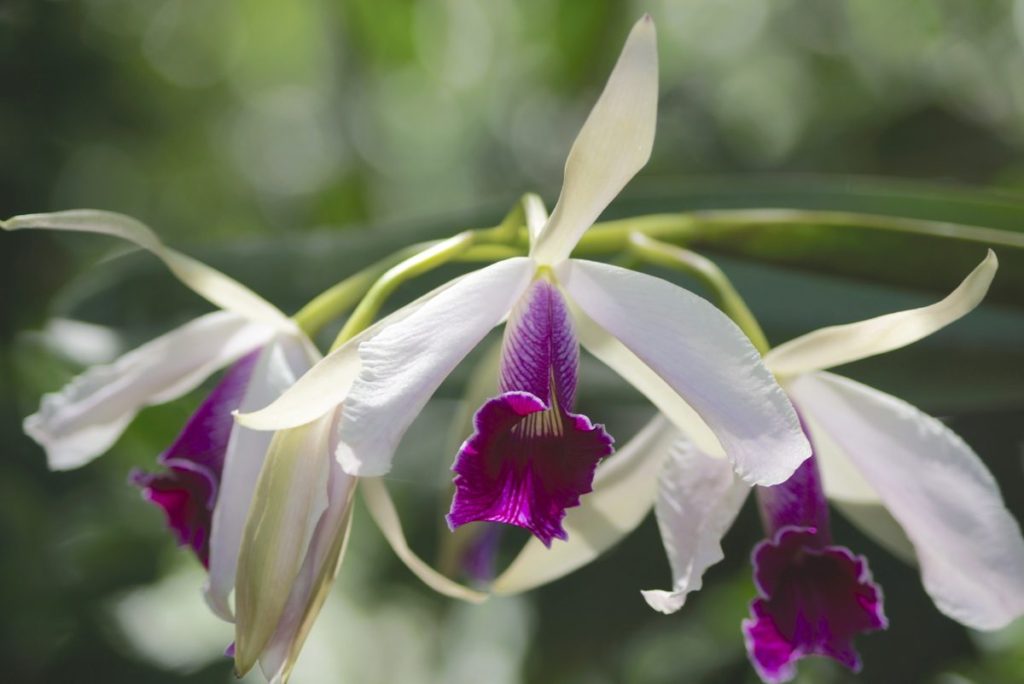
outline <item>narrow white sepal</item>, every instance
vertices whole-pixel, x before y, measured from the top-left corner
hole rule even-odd
[[[524,592],[558,579],[588,564],[629,534],[641,523],[653,506],[657,487],[657,475],[668,455],[670,445],[678,436],[677,429],[663,416],[658,414],[635,436],[613,455],[599,465],[594,478],[593,491],[582,498],[580,506],[568,510],[562,525],[569,536],[565,542],[556,542],[549,549],[534,537],[530,538],[515,559],[492,584],[491,591],[496,594],[506,595]]]
[[[724,558],[720,541],[736,518],[750,490],[749,486],[735,477],[727,461],[704,454],[685,438],[679,438],[673,444],[670,456],[660,474],[656,513],[662,540],[672,570],[673,586],[670,591],[650,590],[640,592],[652,609],[668,614],[678,611],[684,604],[688,593],[700,590],[704,571]]]
[[[775,375],[788,376],[834,367],[901,348],[926,337],[961,318],[980,304],[986,294],[998,268],[998,261],[994,252],[989,250],[986,257],[951,294],[935,304],[915,309],[893,313],[854,323],[823,328],[794,339],[771,350],[765,357],[765,362]]]
[[[384,483],[378,478],[366,478],[361,480],[363,499],[374,521],[397,556],[424,584],[443,595],[472,603],[480,603],[488,598],[487,594],[466,587],[448,578],[430,566],[411,550],[405,537],[397,511]]]
[[[914,545],[925,589],[942,612],[975,629],[998,629],[1024,614],[1024,539],[1019,526],[1005,506],[995,479],[968,445],[942,423],[898,399],[851,380],[820,371],[792,381],[789,389],[802,410],[809,412],[875,490]]]
[[[162,260],[180,281],[198,294],[220,308],[235,312],[249,319],[270,324],[285,332],[298,332],[294,322],[274,306],[248,288],[222,273],[192,258],[164,245],[150,228],[136,219],[114,212],[86,209],[16,216],[2,223],[6,230],[41,229],[95,233],[121,238],[149,251]]]
[[[274,328],[262,323],[254,323],[233,312],[219,311],[202,316],[127,353],[110,364],[90,368],[59,391],[44,396],[38,411],[24,419],[24,431],[46,450],[49,468],[56,470],[72,469],[84,465],[110,448],[139,411],[144,407],[170,401],[194,389],[213,373],[264,344],[277,332]]]
[[[785,481],[812,452],[789,400],[742,331],[713,305],[685,290],[659,278],[602,263],[570,259],[557,268],[559,282],[582,311],[609,334],[615,337],[690,405],[714,433],[739,476],[750,484],[769,486]]]
[[[562,191],[551,217],[531,250],[531,255],[541,264],[556,264],[568,257],[578,241],[620,191],[647,162],[652,150],[656,126],[658,91],[658,63],[655,25],[650,16],[646,15],[635,24],[601,95],[585,122],[570,151],[565,166]]]

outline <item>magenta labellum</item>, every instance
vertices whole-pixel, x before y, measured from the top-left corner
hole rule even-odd
[[[827,505],[815,459],[812,454],[784,484],[757,490],[758,501],[768,538],[757,545],[752,554],[755,584],[759,595],[751,604],[751,618],[743,621],[743,630],[749,656],[761,678],[770,683],[789,681],[796,675],[796,662],[803,657],[814,655],[830,657],[854,671],[859,671],[861,664],[852,639],[858,634],[887,628],[887,620],[883,612],[881,588],[873,582],[866,558],[855,555],[845,547],[832,544]]]
[[[129,476],[129,482],[140,488],[144,497],[162,509],[168,525],[180,544],[190,546],[204,566],[208,566],[210,533],[213,510],[216,503],[229,439],[234,422],[232,412],[238,408],[248,385],[251,374],[259,355],[258,351],[249,354],[234,364],[191,416],[172,445],[158,457],[158,463],[166,468],[162,472],[151,473],[136,469]]]
[[[456,491],[447,520],[452,529],[472,521],[490,521],[516,525],[527,529],[548,546],[554,538],[567,538],[562,523],[567,508],[579,505],[580,496],[591,491],[594,472],[599,461],[612,453],[613,440],[600,425],[595,425],[585,416],[570,412],[574,406],[579,358],[579,346],[564,299],[556,287],[543,278],[536,280],[512,312],[505,333],[498,396],[485,402],[475,415],[475,432],[461,447],[454,465]]]

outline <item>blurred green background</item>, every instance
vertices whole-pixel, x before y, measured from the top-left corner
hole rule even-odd
[[[654,158],[608,215],[723,207],[797,207],[879,212],[1020,231],[1024,218],[1024,2],[936,0],[664,0],[660,2],[308,0],[2,0],[0,15],[0,215],[88,206],[123,211],[150,223],[168,242],[223,269],[290,311],[365,263],[411,241],[496,222],[522,192],[533,189],[554,202],[566,152],[636,17],[650,10],[659,28],[662,95]],[[172,280],[155,261],[98,238],[5,233],[0,239],[0,612],[0,650],[5,682],[229,682],[229,628],[205,614],[200,597],[201,568],[165,534],[159,513],[124,482],[131,466],[148,466],[173,437],[201,394],[143,411],[110,454],[77,472],[48,473],[40,449],[21,434],[20,420],[84,365],[108,358],[205,310],[205,304]],[[669,573],[652,520],[594,565],[528,596],[469,608],[431,595],[398,564],[360,508],[341,579],[300,661],[294,682],[563,682],[575,684],[757,681],[745,658],[739,626],[753,592],[746,557],[761,533],[750,507],[725,541],[727,557],[683,612],[669,618],[649,611],[637,590],[668,585]],[[946,418],[989,463],[1019,519],[1024,511],[1024,293],[1007,285],[1022,279],[1005,257],[999,300],[920,345],[843,370]],[[813,240],[794,252],[784,240],[764,248],[789,267],[759,265],[734,244],[710,245],[777,343],[813,328],[934,301],[983,256],[983,249],[965,244],[934,264],[930,243],[894,244],[854,230],[822,260]],[[1024,681],[1024,624],[990,635],[971,633],[936,612],[915,574],[835,516],[835,537],[868,557],[885,592],[892,629],[859,639],[866,682],[995,683]],[[443,387],[405,442],[390,481],[414,547],[428,559],[436,552],[450,462],[443,425],[452,422],[467,374],[463,368]],[[625,441],[650,409],[599,363],[587,363],[581,376],[582,409]],[[799,682],[847,682],[852,678],[829,662],[804,661]],[[400,290],[405,301],[453,270]]]

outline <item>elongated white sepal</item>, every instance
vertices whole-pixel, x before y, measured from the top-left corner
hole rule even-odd
[[[571,259],[558,268],[559,280],[571,298],[591,320],[620,341],[700,416],[717,438],[739,476],[750,484],[771,485],[785,481],[812,452],[791,404],[743,332],[713,305],[689,292],[661,279],[610,265]]]
[[[245,524],[258,479],[273,433],[250,430],[236,423],[233,427],[226,452],[216,506],[213,513],[210,537],[209,574],[204,594],[213,612],[225,620],[232,621],[235,614],[230,604],[230,596],[234,588],[237,562]],[[278,396],[309,368],[319,355],[306,340],[283,335],[264,348],[254,368],[240,406],[241,411],[263,406]]]
[[[592,492],[583,498],[580,506],[569,509],[562,524],[569,537],[565,542],[556,542],[549,548],[533,536],[509,566],[493,583],[491,592],[504,595],[521,593],[558,579],[588,564],[629,534],[644,520],[653,505],[657,486],[657,475],[668,455],[670,445],[679,436],[676,428],[665,418],[659,414],[622,448],[598,466]]]
[[[248,288],[220,272],[163,244],[152,230],[140,221],[118,213],[87,209],[80,209],[56,212],[16,216],[1,223],[5,230],[40,229],[94,233],[121,238],[149,251],[165,262],[169,269],[188,287],[218,307],[238,313],[252,320],[271,324],[286,332],[296,332],[295,324],[278,309]]]
[[[170,401],[194,389],[213,373],[264,344],[277,332],[266,324],[252,322],[235,313],[222,311],[204,315],[122,356],[109,365],[94,366],[75,378],[58,392],[45,395],[38,411],[24,419],[24,431],[46,450],[49,467],[58,471],[81,467],[110,448],[142,407]]]
[[[272,439],[258,480],[244,531],[238,562],[236,585],[236,671],[242,675],[254,665],[277,628],[294,583],[298,575],[318,521],[328,506],[329,438],[333,416],[327,415],[309,424],[276,433]]]
[[[876,492],[914,545],[925,588],[941,611],[964,624],[979,629],[997,629],[1024,614],[1024,543],[1019,526],[1005,507],[995,479],[966,443],[939,421],[896,398],[850,380],[823,372],[801,376],[789,388],[799,406],[821,426]]]
[[[360,476],[379,476],[389,471],[394,450],[406,430],[441,383],[490,330],[502,321],[527,288],[534,273],[534,263],[521,257],[502,261],[467,275],[426,301],[408,316],[381,328],[380,332],[358,344],[359,374],[343,401],[337,456],[345,471]]]
[[[823,328],[794,339],[775,348],[766,355],[765,362],[775,375],[786,376],[830,368],[901,348],[919,340],[954,322],[974,309],[985,296],[998,268],[998,261],[994,252],[990,249],[986,257],[950,295],[935,304],[915,309],[893,313],[854,323]]]
[[[749,486],[736,478],[728,461],[703,453],[685,438],[678,438],[673,443],[670,456],[660,474],[656,513],[662,540],[672,570],[673,585],[671,590],[648,590],[641,593],[651,608],[666,614],[678,611],[684,604],[688,594],[701,589],[704,571],[724,558],[720,542],[738,514],[750,490]]]
[[[487,599],[487,594],[468,588],[446,577],[426,563],[409,548],[397,511],[384,483],[378,478],[368,478],[362,480],[363,499],[372,517],[398,558],[427,586],[443,595],[473,603],[479,603]]]
[[[658,91],[658,64],[655,26],[649,15],[645,15],[634,26],[604,89],[573,144],[565,165],[562,191],[551,217],[531,250],[531,255],[541,264],[555,264],[567,258],[584,233],[622,189],[647,162],[652,150],[656,126]]]

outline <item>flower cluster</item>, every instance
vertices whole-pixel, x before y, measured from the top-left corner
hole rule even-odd
[[[124,216],[85,210],[14,217],[4,229],[42,228],[103,233],[131,241],[160,257],[183,282],[219,308],[71,382],[25,420],[25,430],[45,449],[52,469],[78,468],[110,448],[141,408],[183,396],[221,369],[228,368],[152,471],[135,470],[129,481],[165,513],[171,531],[209,570],[205,595],[213,612],[236,625],[233,655],[239,675],[258,663],[269,680],[285,681],[342,561],[357,487],[395,553],[427,584],[446,595],[472,601],[530,589],[582,566],[628,534],[654,507],[673,574],[672,590],[642,593],[656,611],[676,612],[722,554],[719,542],[753,489],[766,533],[751,555],[756,592],[741,628],[754,669],[766,683],[789,680],[800,657],[820,654],[858,670],[855,636],[887,627],[882,593],[864,557],[837,543],[830,531],[828,501],[902,556],[916,558],[926,589],[943,612],[973,628],[994,629],[1024,613],[1024,542],[991,476],[968,446],[940,422],[894,398],[824,369],[903,347],[958,319],[980,303],[998,266],[992,252],[951,296],[933,306],[821,330],[767,351],[720,309],[670,282],[620,266],[570,257],[585,232],[651,156],[657,111],[657,53],[653,21],[645,16],[634,27],[604,89],[569,152],[560,196],[551,214],[532,196],[511,217],[512,248],[524,227],[527,246],[457,278],[369,325],[384,295],[399,281],[479,245],[495,246],[503,230],[430,244],[376,270],[377,280],[325,357],[309,341],[316,327],[302,314],[291,318],[235,281],[163,245],[148,228]],[[411,553],[383,483],[403,435],[443,381],[494,327],[505,324],[494,393],[482,402],[452,465],[454,492],[447,521],[452,530],[473,522],[519,526],[534,535],[518,558],[483,591],[463,587]],[[611,433],[575,408],[581,346],[643,393],[659,414],[616,453]],[[317,321],[342,314],[357,280],[316,301],[335,308]]]

